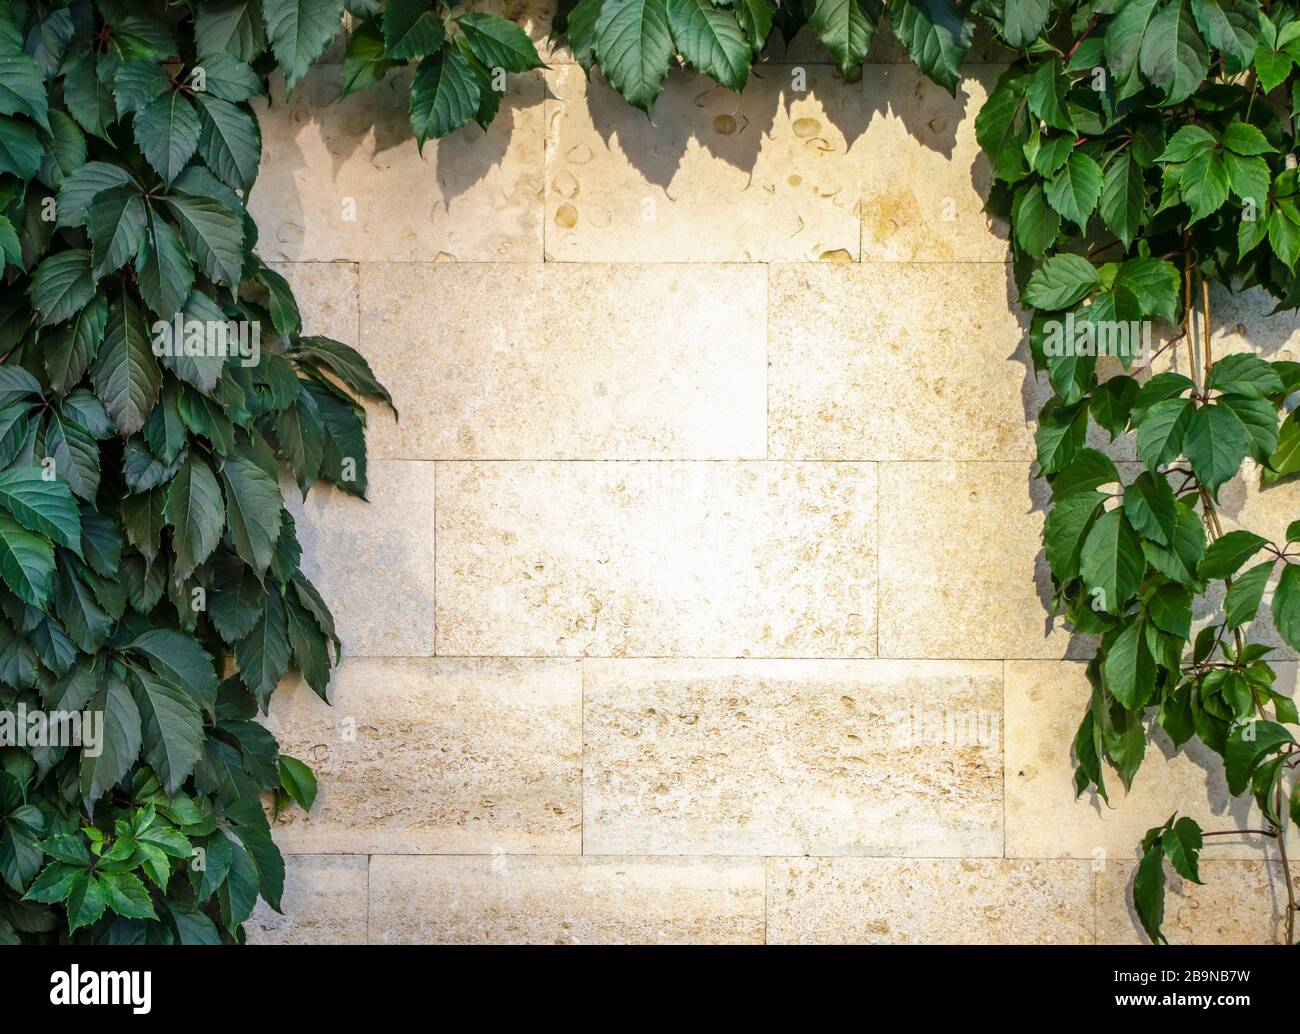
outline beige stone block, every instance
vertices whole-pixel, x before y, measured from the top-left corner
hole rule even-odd
[[[995,85],[1003,66],[968,66],[955,98],[912,64],[866,66],[863,71],[862,101],[870,116],[869,128],[853,149],[862,166],[862,261],[1001,262],[1007,258],[1008,226],[983,211],[992,183],[992,170],[975,137],[975,117]],[[948,314],[965,313],[961,297],[948,297]]]
[[[368,463],[368,503],[324,484],[314,488],[304,502],[290,479],[282,482],[286,504],[296,520],[298,538],[302,546],[302,570],[317,587],[334,615],[337,629],[348,654],[358,656],[425,656],[434,653],[434,465],[430,463],[379,460]]]
[[[363,349],[382,380],[391,385],[401,420],[374,407],[369,434],[377,455],[445,459],[501,459],[764,458],[766,447],[766,282],[762,268],[741,266],[599,266],[556,264],[383,264],[362,267]],[[423,298],[439,299],[434,310],[411,301]]]
[[[1171,944],[1279,944],[1283,943],[1286,893],[1280,864],[1265,861],[1207,860],[1200,865],[1201,887],[1184,880],[1166,866],[1165,918],[1161,930]],[[1097,877],[1098,911],[1097,940],[1103,944],[1144,944],[1150,941],[1132,906],[1132,885],[1137,863],[1109,865]],[[1296,894],[1300,898],[1300,876],[1295,877]]]
[[[303,334],[325,336],[356,347],[359,341],[359,267],[353,263],[305,263],[271,263],[272,268],[283,276],[289,284],[300,311]]]
[[[1092,655],[1094,640],[1073,636],[1058,620],[1049,619],[1050,575],[1039,543],[1049,489],[1043,480],[1031,477],[1030,463],[930,463],[883,463],[880,468],[880,639],[878,656],[900,658],[1054,658]]]
[[[581,680],[577,661],[352,658],[345,661],[333,676],[328,707],[301,681],[283,688],[274,699],[268,723],[285,753],[310,763],[318,779],[319,795],[309,815],[293,805],[280,814],[274,831],[282,850],[302,852],[414,853],[581,852]]]
[[[936,457],[958,460],[1032,460],[1036,454],[1029,419],[1036,416],[1040,400],[1027,397],[1025,329],[1006,297],[1008,274],[1003,264],[876,264],[815,267],[807,264],[770,267],[770,445],[773,458],[815,459],[920,460]]]
[[[760,65],[740,97],[704,77],[672,71],[654,108],[653,126],[597,76],[589,83],[577,65],[566,65],[547,73],[552,99],[547,104],[545,247],[548,259],[559,261],[853,261],[859,257],[858,172],[847,151],[865,124],[859,91],[834,79],[826,66],[806,67],[807,92],[793,92],[790,66]]]
[[[598,660],[584,662],[584,850],[596,854],[1002,855],[1001,714],[1002,671],[997,662]]]
[[[287,855],[285,886],[282,902],[283,914],[277,913],[261,898],[245,926],[248,944],[365,944],[367,939],[368,886],[368,858],[363,855]]]
[[[438,653],[446,655],[689,656],[871,656],[875,648],[875,467],[863,464],[711,463],[440,463],[437,515]]]
[[[499,855],[491,858],[478,856],[377,856],[372,859],[370,906],[372,941],[380,943],[535,943],[558,944],[629,943],[761,943],[764,932],[764,876],[762,860],[678,858],[543,857]]]
[[[267,260],[284,261],[539,261],[541,257],[542,80],[539,72],[512,76],[499,114],[487,132],[472,124],[439,141],[428,141],[421,157],[409,123],[410,70],[395,72],[378,85],[339,100],[339,65],[321,65],[314,69],[286,102],[281,91],[256,106],[265,144],[258,180],[248,204],[260,231],[259,253]]]
[[[1093,881],[1086,861],[977,859],[773,858],[768,860],[768,939],[770,943],[985,944],[1091,943],[1094,938],[1095,907]]]
[[[1175,812],[1194,818],[1206,831],[1260,828],[1264,822],[1250,798],[1236,800],[1229,795],[1218,756],[1195,739],[1178,751],[1155,722],[1151,722],[1152,741],[1128,794],[1114,770],[1106,770],[1110,807],[1092,791],[1074,799],[1072,742],[1091,695],[1083,664],[1040,661],[1008,661],[1006,667],[1006,854],[1010,857],[1068,857],[1093,859],[1097,862],[1140,857],[1142,839],[1148,829],[1162,824]],[[1257,835],[1206,839],[1206,857],[1255,859],[1270,841]],[[1278,687],[1294,692],[1296,665],[1280,665]]]

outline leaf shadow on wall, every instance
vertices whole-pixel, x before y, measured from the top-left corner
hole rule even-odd
[[[587,82],[578,70],[560,80],[565,96],[548,96],[556,105],[582,105],[595,133],[609,152],[616,152],[650,184],[671,194],[670,188],[693,147],[751,177],[746,189],[755,186],[754,177],[788,172],[784,142],[822,155],[850,155],[877,117],[890,115],[900,120],[907,134],[945,157],[951,157],[966,97],[959,92],[957,117],[936,121],[918,95],[938,88],[929,83],[917,88],[917,73],[909,66],[866,66],[865,77],[846,82],[832,65],[824,63],[781,63],[757,62],[744,89],[739,95],[689,70],[672,70],[650,116],[628,105],[595,71]],[[573,147],[581,148],[581,129],[559,128],[553,116],[547,134],[558,153],[547,157],[564,161]],[[880,77],[892,76],[898,87],[880,88]],[[760,169],[765,150],[772,154],[769,170]]]
[[[487,132],[473,123],[442,140],[428,140],[419,153],[409,120],[410,68],[395,72],[377,85],[340,99],[340,70],[338,65],[317,65],[286,100],[282,80],[275,84],[270,104],[260,103],[255,108],[263,134],[264,154],[249,207],[264,230],[263,257],[269,261],[314,259],[349,260],[373,257],[362,244],[370,218],[415,236],[432,223],[449,217],[457,200],[495,174],[503,191],[535,190],[541,174],[510,183],[501,170],[513,137],[524,131],[517,123],[517,111],[541,104],[542,86],[539,75],[513,76],[497,116]],[[342,227],[349,200],[355,207],[355,227]],[[392,259],[416,257],[393,253]],[[542,159],[539,140],[535,161]]]

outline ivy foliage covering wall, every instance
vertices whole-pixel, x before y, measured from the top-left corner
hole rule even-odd
[[[366,490],[364,415],[356,396],[389,399],[362,358],[340,342],[304,335],[289,285],[256,257],[257,231],[243,204],[258,169],[261,135],[248,101],[263,94],[277,62],[295,79],[339,28],[338,4],[140,4],[13,1],[0,7],[0,473],[0,706],[6,745],[0,749],[0,940],[205,943],[234,940],[259,896],[279,908],[285,872],[263,808],[263,793],[309,807],[316,789],[308,767],[279,753],[275,740],[255,718],[290,667],[323,695],[340,646],[327,606],[299,568],[301,548],[279,486],[283,469],[304,493],[322,480],[362,498]],[[91,725],[47,724],[58,712],[91,716]]]
[[[512,76],[542,64],[521,26],[452,1],[345,0],[15,0],[0,12],[0,704],[8,710],[88,710],[106,716],[103,751],[35,745],[0,748],[0,940],[200,941],[234,940],[259,895],[277,906],[284,874],[260,801],[266,793],[310,807],[315,784],[254,719],[291,666],[322,694],[340,647],[325,604],[298,569],[300,548],[278,486],[282,470],[305,492],[319,480],[365,495],[364,397],[390,401],[361,357],[341,343],[303,335],[289,286],[256,258],[256,229],[243,207],[261,156],[251,102],[279,70],[292,90],[348,22],[341,92],[364,90],[411,63],[410,122],[418,143],[494,119]],[[1100,645],[1087,669],[1093,692],[1074,746],[1079,793],[1135,780],[1157,725],[1180,747],[1197,738],[1223,756],[1230,793],[1254,796],[1293,893],[1283,833],[1300,818],[1295,703],[1278,690],[1260,625],[1300,650],[1300,520],[1278,541],[1223,525],[1216,506],[1223,485],[1244,475],[1273,482],[1300,472],[1300,427],[1286,402],[1300,386],[1300,365],[1244,354],[1215,357],[1209,285],[1265,288],[1286,309],[1299,304],[1300,192],[1295,166],[1300,14],[1291,3],[1203,0],[561,0],[553,26],[577,61],[647,113],[677,63],[739,90],[775,32],[789,40],[807,24],[849,76],[881,33],[891,33],[924,72],[953,93],[977,32],[1004,46],[1009,67],[977,118],[977,135],[996,176],[989,210],[1010,220],[1015,280],[1033,319],[1030,351],[1055,392],[1038,419],[1039,467],[1054,497],[1044,536],[1060,614]],[[1166,866],[1195,882],[1205,830],[1177,815],[1153,817],[1133,890],[1140,921],[1160,940]],[[156,326],[260,328],[258,361],[181,347],[158,353]],[[1157,355],[1099,357],[1097,343],[1130,326],[1156,328]],[[1134,438],[1144,471],[1127,481],[1106,453],[1089,445],[1097,435]],[[1181,341],[1197,360],[1188,374],[1165,369],[1159,356]],[[1221,590],[1224,600],[1193,634],[1194,604]],[[1288,900],[1286,938],[1294,939],[1295,900]]]

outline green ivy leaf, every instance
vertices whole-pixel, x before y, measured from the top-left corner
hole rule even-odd
[[[0,471],[0,507],[25,528],[81,555],[81,520],[75,500],[66,482],[46,480],[43,471],[36,468],[20,468]]]
[[[188,579],[196,567],[207,559],[216,547],[224,527],[224,506],[219,485],[207,462],[199,456],[191,454],[168,489],[164,513],[168,523],[174,530],[173,545],[176,555],[175,577],[179,582]]]
[[[175,90],[156,99],[135,116],[133,126],[136,141],[148,162],[169,184],[178,177],[197,149],[201,132],[200,120],[193,105],[183,92]]]
[[[135,257],[143,236],[147,218],[145,201],[133,184],[127,184],[98,193],[86,212],[86,225],[92,240],[92,275],[98,279],[117,270]]]
[[[973,40],[973,24],[964,19],[952,0],[894,0],[889,7],[894,36],[904,45],[912,59],[931,79],[955,95],[959,74],[959,66]]]
[[[814,0],[808,15],[809,23],[823,44],[837,61],[843,74],[847,76],[865,60],[875,32],[875,24],[863,10],[859,0]],[[670,4],[668,17],[672,18],[672,5]],[[701,6],[707,5],[707,0],[700,0]]]
[[[690,65],[719,83],[738,92],[743,88],[750,71],[752,53],[749,43],[732,14],[713,6],[710,0],[667,0],[666,11],[672,35],[678,50]],[[847,0],[846,6],[857,6],[857,0]],[[813,18],[818,10],[814,7]]]
[[[1250,720],[1236,724],[1228,736],[1225,754],[1225,769],[1229,790],[1235,796],[1243,794],[1249,785],[1251,776],[1262,761],[1285,745],[1295,743],[1294,737],[1285,727],[1273,722],[1262,720]]]
[[[38,608],[43,607],[49,594],[54,567],[53,547],[47,539],[26,529],[6,513],[0,512],[0,577],[8,588],[24,601]]]
[[[137,669],[130,672],[134,698],[141,716],[143,757],[157,774],[169,796],[177,793],[201,756],[204,736],[202,715],[198,703],[180,687],[169,684],[144,671]]]
[[[468,123],[478,112],[481,87],[466,59],[456,47],[447,47],[438,55],[426,58],[420,64],[412,85],[410,99],[410,120],[420,150],[429,138],[439,138]]]
[[[91,371],[91,378],[97,395],[103,402],[118,431],[124,436],[133,434],[140,429],[157,399],[162,382],[162,374],[153,353],[141,308],[127,292],[116,295],[110,305],[105,336]]]
[[[1300,607],[1300,567],[1288,562],[1283,567],[1280,579],[1275,589],[1271,605],[1272,616],[1278,632],[1283,641],[1293,649],[1300,649]]]
[[[388,0],[383,13],[383,38],[388,57],[401,60],[426,57],[438,53],[446,39],[446,35],[442,19],[430,0]]]
[[[1167,105],[1180,103],[1192,95],[1204,80],[1209,68],[1209,52],[1196,26],[1189,0],[1165,0],[1153,18],[1142,39],[1140,61],[1142,73],[1165,92]]]
[[[1096,608],[1111,614],[1120,614],[1125,603],[1137,591],[1144,567],[1141,542],[1125,519],[1122,509],[1117,508],[1102,514],[1093,525],[1083,543],[1080,560],[1080,570],[1086,587],[1096,602]]]
[[[138,708],[125,683],[110,672],[102,680],[101,685],[90,705],[91,711],[102,714],[102,743],[97,757],[82,751],[80,766],[80,789],[86,809],[91,812],[99,798],[126,775],[139,754],[142,742],[141,719]],[[69,915],[71,920],[73,906],[69,904]]]
[[[1224,534],[1209,546],[1199,567],[1199,572],[1202,578],[1222,579],[1233,576],[1243,563],[1267,544],[1268,540],[1248,530],[1238,529]]]
[[[262,0],[262,12],[271,48],[286,78],[287,89],[290,93],[306,73],[311,64],[321,55],[340,30],[343,11],[343,0]]]
[[[1268,580],[1275,562],[1271,560],[1251,568],[1233,581],[1225,596],[1225,615],[1229,629],[1235,629],[1255,618]]]
[[[1236,475],[1252,444],[1250,434],[1237,416],[1227,406],[1212,404],[1195,407],[1189,420],[1183,450],[1198,478],[1215,499],[1220,486]]]
[[[1105,170],[1100,197],[1100,215],[1107,228],[1116,235],[1127,249],[1144,225],[1147,208],[1147,191],[1142,170],[1127,149],[1115,155]]]
[[[261,707],[265,708],[270,696],[287,671],[290,657],[290,649],[283,602],[276,593],[266,595],[262,612],[252,630],[244,639],[235,644],[234,651],[241,679]]]
[[[279,762],[281,787],[285,793],[301,807],[305,812],[309,812],[317,794],[317,781],[310,768],[301,761],[286,755],[280,755]]]
[[[374,23],[366,22],[354,29],[349,38],[348,46],[343,59],[341,71],[341,97],[377,84],[393,69],[399,66],[401,62],[390,59],[387,55],[384,38],[379,29]]]
[[[69,249],[49,256],[43,260],[33,273],[30,291],[32,303],[41,316],[41,326],[47,326],[68,320],[90,302],[95,290],[91,267],[91,252],[85,249]]]
[[[1222,52],[1226,71],[1233,76],[1250,67],[1257,47],[1256,29],[1258,14],[1257,6],[1247,0],[1192,0],[1191,4],[1196,23],[1209,46]]]
[[[233,104],[219,98],[198,93],[194,96],[201,118],[202,127],[197,149],[210,169],[224,182],[233,188],[248,191],[255,180],[261,156],[261,136],[256,120]]]
[[[675,53],[664,0],[604,0],[596,25],[594,49],[602,71],[610,83],[631,104],[649,115]]]
[[[1063,253],[1051,257],[1033,272],[1022,295],[1023,302],[1038,308],[1048,310],[1060,310],[1070,307],[1100,286],[1100,277],[1095,267],[1084,257],[1068,253]]]
[[[1177,517],[1174,493],[1166,479],[1145,472],[1125,489],[1123,496],[1123,510],[1133,529],[1143,536],[1165,546],[1171,543],[1176,529]]]
[[[484,12],[471,12],[456,18],[456,24],[463,30],[466,43],[475,57],[488,69],[502,68],[508,72],[520,73],[544,66],[527,34],[514,21]]]
[[[163,200],[177,218],[181,237],[190,253],[207,276],[232,288],[241,280],[243,261],[243,227],[239,219],[218,201],[178,193],[169,195]]]
[[[239,448],[226,457],[221,470],[221,478],[225,489],[227,518],[237,554],[260,576],[265,573],[270,563],[280,531],[281,494],[275,478],[265,471],[246,449]]]

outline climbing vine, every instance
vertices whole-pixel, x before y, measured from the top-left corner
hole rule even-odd
[[[305,334],[289,284],[256,257],[257,231],[244,206],[260,161],[260,133],[249,105],[278,63],[292,78],[338,28],[341,8],[327,4],[148,4],[11,0],[0,7],[0,679],[0,941],[207,943],[237,940],[259,896],[279,909],[285,873],[261,798],[310,807],[316,787],[308,766],[284,755],[256,717],[291,666],[323,697],[340,644],[327,606],[300,568],[301,547],[278,482],[282,468],[304,494],[322,480],[362,498],[366,490],[364,414],[356,396],[389,401],[364,360],[346,344]]]
[[[103,714],[102,749],[6,739],[0,750],[0,940],[236,941],[259,895],[278,908],[284,875],[261,800],[312,806],[314,779],[254,720],[290,667],[322,695],[340,646],[326,605],[299,569],[300,547],[277,480],[284,470],[304,494],[320,481],[365,496],[364,397],[391,402],[363,359],[345,344],[304,334],[289,285],[256,257],[257,231],[245,208],[262,152],[251,104],[281,72],[290,92],[342,32],[341,93],[356,92],[411,64],[410,123],[418,144],[494,118],[512,77],[543,65],[522,26],[466,4],[428,0],[12,0],[0,14],[0,714]],[[553,27],[575,60],[649,114],[670,68],[681,63],[739,91],[776,32],[788,41],[807,25],[848,77],[889,33],[927,75],[953,93],[977,33],[1004,45],[1009,66],[976,119],[977,136],[996,177],[988,208],[1010,223],[1014,279],[1031,318],[1030,354],[1054,392],[1037,420],[1038,467],[1053,496],[1043,535],[1058,614],[1099,645],[1086,670],[1092,693],[1075,740],[1076,790],[1106,797],[1109,777],[1131,786],[1157,726],[1180,748],[1197,738],[1222,758],[1229,793],[1254,798],[1286,884],[1285,939],[1294,942],[1297,911],[1285,836],[1300,815],[1296,708],[1269,661],[1277,642],[1300,650],[1300,520],[1276,540],[1224,524],[1219,493],[1232,480],[1274,482],[1300,472],[1300,424],[1287,402],[1300,387],[1300,364],[1215,348],[1211,288],[1263,288],[1287,311],[1300,305],[1300,187],[1295,166],[1300,14],[1290,3],[1200,0],[560,0]],[[1145,835],[1132,894],[1147,933],[1161,941],[1166,865],[1196,883],[1204,838],[1229,834],[1175,813]],[[1134,446],[1137,463],[1115,462],[1122,439]]]

